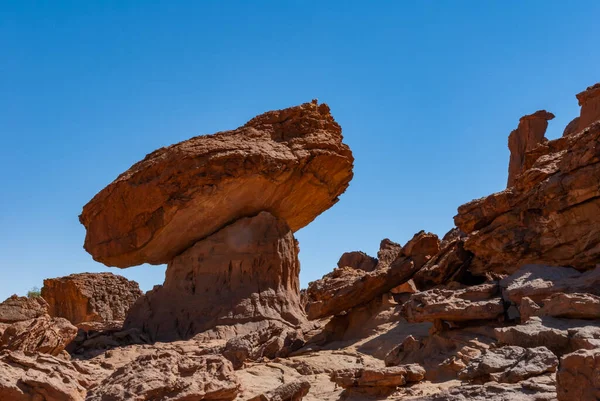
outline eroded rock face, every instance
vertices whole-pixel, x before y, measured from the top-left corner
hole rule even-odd
[[[469,287],[459,290],[434,289],[413,294],[403,306],[402,313],[408,322],[419,322],[441,320],[448,321],[493,320],[504,314],[504,307],[502,299],[498,295],[499,291],[497,283],[495,283]]]
[[[600,399],[600,376],[598,373],[600,370],[600,349],[592,350],[581,350],[564,356],[561,360],[560,366],[557,375],[557,395],[559,401],[594,401]]]
[[[458,377],[463,380],[470,380],[479,379],[485,381],[493,381],[501,383],[516,383],[534,376],[538,376],[546,373],[555,372],[558,365],[558,358],[549,350],[545,347],[529,348],[529,349],[513,346],[506,346],[501,348],[489,349],[480,356],[472,360],[466,368],[459,373]]]
[[[594,122],[600,119],[600,83],[599,83],[589,87],[584,91],[578,94],[577,98],[581,107],[580,117],[578,123],[578,130],[583,130]]]
[[[544,110],[540,110],[532,114],[521,117],[518,128],[510,133],[508,141],[508,146],[511,154],[510,157],[507,188],[513,186],[516,178],[523,170],[525,153],[535,147],[545,139],[544,136],[548,125],[548,121],[554,119],[554,115]]]
[[[36,318],[48,313],[48,303],[41,297],[20,297],[16,295],[13,295],[0,304],[0,323],[6,323],[8,324],[22,321]]]
[[[363,252],[359,251],[354,251],[352,252],[347,252],[343,254],[338,262],[338,267],[351,267],[360,270],[367,271],[372,271],[376,267],[378,262],[375,258],[371,257]]]
[[[311,383],[304,379],[300,379],[287,383],[283,384],[274,389],[252,398],[247,401],[301,401],[308,393],[311,387]]]
[[[600,217],[600,190],[596,177],[600,176],[600,148],[596,145],[600,140],[600,122],[595,122],[581,132],[549,142],[534,149],[525,157],[531,159],[523,173],[517,177],[513,187],[481,199],[475,200],[460,207],[454,223],[469,235],[464,247],[475,255],[469,270],[475,274],[482,275],[487,273],[510,274],[527,264],[539,264],[559,266],[571,266],[581,270],[594,268],[600,257]]]
[[[526,302],[521,302],[521,315],[522,319],[526,320],[531,316],[546,316],[575,319],[600,319],[600,297],[589,294],[575,293],[571,294],[559,293],[555,293],[542,300],[539,305],[529,298],[525,298]]]
[[[172,260],[168,266],[164,285],[156,287],[140,298],[130,310],[124,328],[141,328],[153,340],[165,341],[188,338],[211,329],[213,338],[229,338],[248,333],[273,324],[294,328],[306,321],[300,305],[298,248],[291,230],[283,221],[265,211],[254,217],[241,219],[196,244]],[[205,336],[212,337],[208,332]]]
[[[266,113],[256,117],[238,129],[194,138],[153,152],[137,163],[94,197],[83,209],[80,220],[86,228],[85,249],[98,261],[110,266],[127,267],[145,263],[158,264],[167,263],[200,240],[205,238],[238,219],[267,211],[285,221],[293,232],[305,226],[335,203],[347,187],[352,177],[353,156],[350,150],[342,141],[341,129],[331,115],[328,106],[314,102],[295,107]]]
[[[64,318],[52,318],[48,315],[44,315],[34,319],[14,323],[6,328],[0,339],[0,350],[5,350],[35,352],[45,353],[58,356],[77,335],[77,328]]]
[[[408,383],[421,381],[425,376],[425,370],[420,365],[414,364],[409,365],[381,368],[353,368],[334,371],[331,375],[331,380],[343,388],[360,387],[393,387],[402,386]]]
[[[143,294],[137,283],[120,276],[109,273],[81,273],[59,278],[45,279],[41,292],[42,296],[48,303],[49,314],[54,317],[62,317],[75,324],[86,322],[98,322],[123,321],[129,309],[137,299]]]
[[[0,399],[8,401],[84,401],[86,394],[85,381],[72,363],[49,355],[24,353],[19,351],[5,351],[0,353]]]
[[[195,400],[216,400],[223,401],[235,399],[239,391],[239,383],[230,362],[220,355],[206,355],[196,356],[188,354],[184,355],[172,350],[164,350],[151,355],[142,355],[130,363],[115,371],[88,394],[87,401],[123,400],[141,401],[156,400],[172,401]]]

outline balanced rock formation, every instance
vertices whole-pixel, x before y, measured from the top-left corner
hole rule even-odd
[[[138,284],[121,276],[110,273],[81,273],[59,278],[45,279],[41,292],[42,296],[48,303],[49,314],[54,317],[62,317],[77,325],[84,322],[100,322],[123,321],[129,309],[142,294]]]
[[[507,188],[513,186],[516,178],[523,170],[525,153],[540,144],[545,138],[544,136],[548,125],[548,121],[554,119],[554,115],[544,110],[540,110],[532,114],[521,117],[518,127],[509,134],[508,145],[510,152],[510,158]]]
[[[295,107],[266,113],[256,117],[238,129],[205,136],[200,136],[154,151],[132,167],[94,197],[83,209],[80,220],[86,228],[85,248],[95,259],[109,266],[128,267],[145,263],[158,264],[167,263],[197,242],[236,220],[266,211],[285,221],[293,232],[305,226],[334,204],[347,187],[352,177],[353,156],[348,147],[342,143],[341,127],[334,120],[327,105],[314,102]]]
[[[595,116],[593,112],[583,107],[579,132],[541,144],[526,153],[523,172],[515,178],[513,185],[506,190],[460,206],[455,221],[458,228],[469,235],[464,247],[475,255],[469,268],[472,273],[482,275],[488,273],[509,274],[526,264],[541,264],[559,266],[569,266],[582,270],[594,268],[600,259],[600,189],[597,178],[600,174],[600,154],[596,145],[600,140],[600,121],[592,121],[595,117],[583,117],[584,113]]]
[[[136,302],[126,319],[125,328],[140,328],[154,340],[171,340],[189,338],[204,331],[204,338],[232,338],[276,323],[294,329],[307,321],[300,303],[298,246],[293,234],[335,203],[347,187],[352,177],[353,154],[342,141],[341,129],[331,115],[327,105],[314,102],[261,115],[236,130],[198,137],[155,151],[133,166],[93,198],[84,208],[80,218],[87,230],[85,247],[95,259],[106,264],[123,268],[143,263],[168,263],[164,285],[156,287]]]

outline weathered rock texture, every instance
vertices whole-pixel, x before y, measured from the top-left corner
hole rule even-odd
[[[421,381],[425,376],[425,369],[416,364],[409,365],[381,368],[377,369],[371,368],[353,368],[334,371],[331,375],[331,381],[344,388],[359,387],[395,387],[404,385],[408,383]]]
[[[266,113],[256,117],[238,129],[194,138],[153,152],[137,163],[94,197],[83,209],[80,220],[86,229],[85,249],[98,261],[110,266],[127,267],[145,263],[158,264],[167,263],[200,240],[241,218],[255,215],[262,211],[267,211],[285,221],[293,232],[305,226],[321,213],[331,207],[345,190],[352,177],[353,156],[348,147],[342,143],[341,128],[332,117],[326,104],[318,105],[315,101],[295,107]]]
[[[15,350],[31,352],[40,352],[58,356],[77,335],[77,328],[64,318],[52,318],[46,314],[40,317],[15,323],[7,327],[4,331],[0,340],[0,350]]]
[[[509,134],[508,145],[510,152],[510,157],[507,188],[513,186],[517,176],[522,173],[524,163],[525,153],[540,144],[545,138],[544,136],[548,125],[548,121],[554,119],[554,115],[544,110],[540,110],[532,114],[521,117],[518,127]]]
[[[526,170],[518,176],[512,188],[466,204],[460,207],[454,223],[469,235],[464,248],[474,253],[475,257],[469,269],[474,273],[480,275],[490,272],[509,274],[526,264],[540,264],[560,266],[570,266],[580,269],[592,269],[600,259],[600,189],[597,178],[600,174],[600,147],[596,146],[600,139],[600,122],[596,122],[581,132],[549,142],[536,148],[526,155],[526,159],[531,156],[531,163],[526,163]]]
[[[285,383],[274,389],[252,398],[247,401],[301,401],[308,393],[311,387],[311,383],[304,379],[300,379],[287,383]]]
[[[125,328],[137,327],[148,333],[152,340],[162,341],[187,338],[210,329],[214,331],[214,337],[229,338],[239,334],[245,334],[274,323],[295,328],[305,321],[299,298],[299,266],[297,245],[291,230],[284,221],[266,212],[260,212],[257,216],[241,219],[196,244],[172,260],[167,268],[164,286],[158,286],[141,297],[132,308],[125,323]]]
[[[341,268],[346,267],[350,267],[361,270],[366,271],[371,271],[377,266],[378,260],[360,251],[345,252],[340,258],[337,265]]]
[[[143,355],[121,368],[116,370],[88,395],[87,401],[113,401],[121,400],[144,401],[156,400],[171,401],[202,400],[214,400],[223,401],[235,399],[239,390],[239,383],[231,365],[224,357],[216,355],[205,355],[201,356],[183,355],[175,351],[166,350],[150,355]]]
[[[576,95],[581,107],[580,117],[578,123],[578,130],[582,130],[596,121],[600,120],[600,83],[599,83],[589,87],[584,91]]]
[[[595,401],[600,399],[600,348],[592,350],[581,350],[567,355],[562,358],[557,375],[557,395],[559,401]]]
[[[48,304],[42,297],[20,297],[16,295],[13,295],[0,304],[0,323],[13,323],[36,318],[48,313]]]
[[[42,296],[48,303],[50,316],[65,318],[74,324],[86,322],[98,322],[121,321],[125,319],[127,311],[142,294],[138,284],[121,276],[110,273],[81,273],[59,278],[48,279],[44,280],[44,285],[41,291]]]

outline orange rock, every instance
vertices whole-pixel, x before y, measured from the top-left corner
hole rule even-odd
[[[584,91],[576,95],[581,107],[580,115],[578,125],[578,132],[589,126],[594,122],[600,120],[600,82],[594,85],[589,87]]]
[[[313,102],[294,107],[266,113],[254,118],[238,129],[205,136],[199,136],[153,152],[137,163],[94,197],[83,209],[80,220],[87,230],[84,248],[98,261],[107,265],[124,268],[145,263],[158,264],[167,263],[195,243],[238,219],[266,211],[286,221],[293,232],[305,226],[334,204],[345,190],[352,177],[353,156],[350,150],[342,141],[341,128],[334,120],[327,105]]]
[[[524,158],[526,152],[534,148],[546,138],[544,137],[548,124],[548,120],[552,120],[555,115],[544,110],[539,110],[532,114],[521,117],[518,127],[509,134],[508,145],[510,152],[510,157],[507,188],[513,186],[516,178],[523,170]]]
[[[60,317],[68,319],[71,323],[76,324],[87,322],[100,322],[123,321],[129,309],[142,294],[138,284],[123,277],[109,273],[81,273],[59,278],[46,279],[41,292],[43,297],[49,304],[49,314],[54,317]]]

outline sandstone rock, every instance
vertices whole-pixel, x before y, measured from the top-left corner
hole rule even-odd
[[[0,304],[0,323],[13,323],[36,318],[46,314],[48,309],[48,303],[41,297],[20,297],[16,295],[13,295]]]
[[[198,400],[217,400],[222,401],[235,399],[239,390],[239,384],[230,362],[220,355],[204,355],[200,356],[184,355],[172,350],[163,350],[151,355],[142,355],[130,363],[116,370],[99,385],[90,391],[85,401],[102,401],[121,400],[144,401],[156,400],[171,401]]]
[[[335,371],[331,374],[331,380],[343,388],[360,387],[393,387],[402,386],[408,383],[421,381],[425,376],[425,369],[415,363],[411,365],[398,366],[375,369],[371,368],[357,368],[343,369]]]
[[[464,247],[475,255],[469,269],[473,274],[484,275],[492,272],[498,274],[510,274],[527,264],[539,264],[561,266],[571,266],[581,270],[594,268],[600,257],[600,213],[600,188],[595,177],[600,176],[600,152],[595,144],[600,140],[600,122],[595,122],[581,132],[551,141],[532,150],[530,163],[526,160],[526,169],[509,189],[469,203],[460,207],[454,221],[458,227],[469,235]]]
[[[301,333],[295,330],[285,329],[278,326],[272,326],[261,330],[253,332],[241,337],[235,337],[227,341],[222,353],[226,358],[232,362],[234,368],[238,369],[242,367],[244,362],[248,360],[253,361],[257,361],[263,358],[273,359],[279,357],[285,357],[305,344]]]
[[[434,289],[413,294],[403,306],[402,313],[408,322],[417,322],[441,320],[448,321],[454,321],[485,320],[496,319],[504,314],[504,307],[502,299],[495,295],[499,292],[497,284],[481,284],[483,285],[469,287],[459,290]]]
[[[369,256],[363,252],[357,251],[352,252],[347,252],[343,254],[337,264],[339,268],[347,267],[351,267],[360,270],[367,271],[372,271],[377,265],[378,260]]]
[[[368,302],[406,282],[430,259],[439,251],[439,240],[437,236],[423,231],[418,233],[402,248],[394,261],[388,267],[387,262],[392,254],[397,251],[397,247],[384,239],[380,252],[383,257],[383,263],[379,263],[376,269],[370,272],[364,272],[353,269],[341,268],[336,269],[319,280],[309,283],[307,294],[308,301],[306,307],[309,319],[316,319],[341,313],[360,305]]]
[[[419,269],[435,255],[439,253],[440,249],[440,241],[437,235],[423,231],[421,231],[413,236],[413,237],[402,249],[402,254],[412,259],[417,269]]]
[[[247,401],[301,401],[308,393],[311,387],[311,383],[304,379],[300,379],[287,383],[285,383],[276,388],[258,396],[252,398]]]
[[[447,236],[442,242],[442,247],[439,253],[434,256],[415,274],[414,279],[415,283],[421,290],[425,290],[437,285],[443,284],[452,280],[461,280],[470,264],[473,255],[464,249],[464,245],[465,239],[458,234],[455,236]]]
[[[240,218],[253,216],[262,211],[267,211],[285,221],[293,232],[305,226],[334,204],[345,190],[352,177],[353,158],[350,149],[342,141],[341,128],[334,120],[327,105],[314,102],[295,107],[266,113],[256,117],[238,129],[194,138],[153,152],[137,163],[94,197],[83,209],[80,220],[86,229],[85,249],[98,261],[110,266],[127,267],[146,263],[157,264],[168,263],[178,255],[198,242]]]
[[[389,266],[399,256],[402,251],[402,247],[401,245],[390,240],[386,238],[380,242],[380,248],[377,255],[378,263],[381,266]]]
[[[539,302],[559,292],[566,293],[587,293],[600,295],[600,267],[582,274],[575,270],[570,268],[538,265],[528,265],[523,267],[516,272],[500,281],[500,287],[502,288],[503,298],[508,301],[519,304],[523,297],[527,297],[536,302]]]
[[[580,350],[562,357],[557,375],[557,395],[559,401],[594,401],[600,399],[600,376],[598,373],[600,370],[600,349],[592,350]]]
[[[518,128],[510,133],[508,141],[508,146],[511,154],[509,166],[508,181],[507,187],[513,186],[516,178],[523,170],[524,158],[526,151],[531,150],[544,140],[544,136],[548,125],[548,121],[554,119],[554,115],[544,110],[540,110],[532,114],[521,117]]]
[[[371,272],[364,272],[350,268],[336,269],[321,279],[310,283],[307,290],[308,302],[306,308],[309,319],[315,319],[338,314],[370,301],[388,291],[409,280],[417,269],[411,259],[402,257],[397,259],[389,268],[384,266]]]
[[[489,382],[484,385],[466,385],[454,387],[436,394],[425,397],[414,398],[410,401],[556,401],[556,392],[555,381],[552,375],[533,377],[533,378],[514,384]]]
[[[241,219],[196,244],[172,260],[168,265],[164,285],[156,287],[140,298],[131,309],[125,323],[125,328],[139,328],[150,336],[151,340],[165,341],[190,338],[195,334],[211,330],[213,334],[206,333],[207,337],[226,339],[245,334],[273,324],[294,328],[306,321],[299,300],[299,268],[297,244],[289,227],[281,220],[266,212],[261,212],[255,217]]]
[[[123,347],[134,344],[147,344],[151,342],[148,337],[138,329],[134,328],[126,330],[116,329],[100,331],[85,331],[80,329],[74,340],[70,343],[66,349],[70,354],[80,356],[87,358],[98,355],[107,350],[117,347]]]
[[[568,136],[574,134],[578,132],[579,126],[580,117],[575,117],[565,128],[562,136]]]
[[[576,95],[581,107],[580,117],[578,125],[578,130],[582,130],[598,120],[600,120],[600,83],[599,83],[589,87],[584,91]]]
[[[2,351],[0,355],[0,400],[17,401],[84,401],[86,394],[85,381],[73,365],[69,362],[49,355],[33,353],[25,353],[18,351]]]
[[[418,290],[413,280],[412,279],[390,290],[391,294],[412,294],[418,292]]]
[[[77,328],[73,326],[70,322],[62,318],[51,318],[47,314],[34,319],[14,323],[6,328],[0,340],[0,350],[15,350],[31,352],[37,352],[50,354],[55,356],[61,354],[68,344],[74,339],[77,334]]]
[[[120,276],[109,273],[81,273],[59,278],[45,279],[41,293],[43,298],[48,302],[50,315],[54,317],[62,317],[76,324],[87,322],[105,322],[117,320],[124,321],[127,312],[136,300],[143,294],[137,283]]]
[[[570,294],[560,293],[555,293],[546,298],[541,301],[541,306],[537,305],[534,301],[529,298],[523,298],[521,309],[525,309],[526,320],[531,316],[547,316],[577,319],[600,319],[600,297],[594,295],[577,293]],[[527,304],[524,307],[523,303]]]
[[[549,350],[545,347],[539,347],[526,349],[521,347],[513,346],[505,346],[500,348],[489,349],[480,356],[473,359],[463,371],[459,372],[458,377],[463,380],[469,380],[480,379],[484,381],[495,381],[501,383],[515,383],[536,376],[551,372],[555,372],[558,365],[558,358]]]

